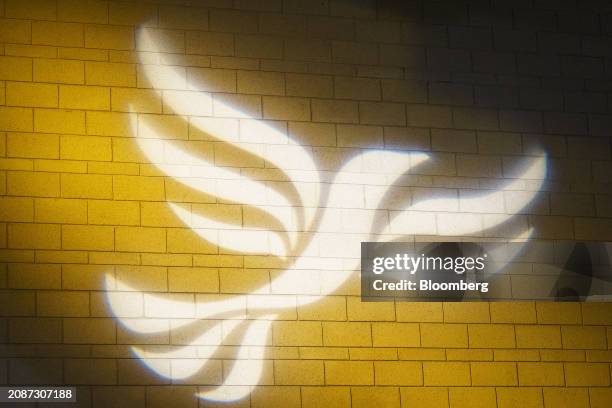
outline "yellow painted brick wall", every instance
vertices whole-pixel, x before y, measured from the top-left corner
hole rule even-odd
[[[361,303],[355,276],[328,295],[336,271],[349,269],[358,251],[358,238],[372,231],[363,220],[379,215],[378,238],[402,236],[404,222],[417,228],[406,240],[454,239],[463,222],[479,226],[469,239],[511,238],[527,227],[534,228],[533,238],[612,241],[612,43],[612,11],[606,2],[371,0],[178,0],[138,1],[58,0],[0,0],[0,384],[76,384],[80,407],[220,407],[214,400],[195,397],[226,383],[232,392],[249,391],[226,406],[247,407],[609,407],[612,400],[612,305],[595,303]],[[295,171],[304,190],[312,180],[293,144],[303,145],[326,180],[349,159],[372,148],[428,152],[430,160],[402,178],[384,209],[375,202],[386,190],[368,181],[382,163],[363,163],[361,185],[347,185],[339,199],[325,204],[335,221],[321,236],[316,251],[306,254],[309,264],[292,275],[289,285],[277,279],[287,267],[279,257],[249,255],[218,245],[236,241],[235,226],[254,227],[249,240],[269,249],[270,231],[284,231],[267,213],[289,214],[296,209],[274,200],[277,193],[295,203],[295,193],[284,172]],[[173,146],[253,180],[263,181],[266,189],[247,191],[255,207],[199,191],[162,172],[150,159],[173,165],[178,173],[189,157],[172,155]],[[495,190],[516,176],[515,163],[539,145],[546,152],[548,172],[541,191],[528,182],[504,194],[503,200],[467,209],[461,220],[448,216],[469,192]],[[208,241],[178,218],[167,202],[224,223]],[[400,214],[402,196],[414,199],[448,197],[439,207],[421,208],[411,216]],[[146,367],[134,350],[152,353],[178,352],[178,358],[157,358],[155,371]],[[217,193],[244,188],[221,176],[207,179]],[[265,158],[266,149],[278,149],[288,169],[278,169]],[[286,143],[272,144],[260,131],[263,125],[277,130]],[[181,371],[207,359],[203,369],[183,379]],[[525,210],[515,204],[525,196],[536,197]],[[141,324],[142,333],[123,326],[122,320]],[[503,214],[513,215],[510,222],[493,229]],[[112,311],[109,296],[124,307]],[[290,233],[309,233],[292,224]],[[240,378],[229,375],[236,364]]]

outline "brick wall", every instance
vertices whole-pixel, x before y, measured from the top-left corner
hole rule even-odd
[[[349,270],[359,242],[374,231],[362,220],[377,216],[376,237],[410,240],[457,239],[466,223],[476,227],[468,239],[512,238],[531,227],[534,239],[612,240],[612,158],[612,6],[607,1],[503,1],[163,0],[147,2],[78,0],[0,0],[0,308],[0,384],[78,384],[79,407],[216,407],[214,400],[193,397],[227,382],[235,360],[246,361],[242,373],[262,369],[256,379],[230,384],[230,391],[258,385],[229,406],[274,407],[412,407],[605,407],[611,402],[612,307],[595,303],[361,303],[356,276],[328,294],[323,288],[332,269]],[[295,203],[295,192],[284,171],[265,160],[266,149],[276,148],[307,189],[311,175],[291,145],[302,144],[325,182],[347,161],[373,148],[428,152],[429,161],[401,177],[385,207],[370,204],[377,193],[377,166],[359,168],[359,183],[349,183],[337,201],[302,203],[305,207],[323,206],[338,215],[308,258],[315,263],[294,275],[295,288],[275,284],[288,265],[279,257],[245,254],[218,244],[236,242],[224,227],[217,227],[215,239],[204,240],[169,208],[168,201],[236,227],[252,227],[250,242],[267,240],[280,226],[264,214],[294,210],[291,205],[278,209],[270,190]],[[172,145],[266,185],[257,206],[228,200],[190,188],[151,163],[151,155],[182,164],[184,157],[168,158]],[[460,207],[463,194],[492,192],[517,177],[516,162],[545,152],[546,180],[525,180],[519,189],[503,193],[503,200],[448,217]],[[444,206],[419,208],[404,219],[419,230],[407,236],[393,221],[404,201],[415,205],[429,197],[444,197]],[[234,301],[240,317],[203,319],[179,330],[172,324],[203,316],[218,299]],[[132,345],[155,354],[179,349],[180,358],[153,358],[170,376],[145,367]],[[281,296],[285,306],[270,321],[259,313],[267,294]],[[257,130],[262,123],[288,138],[284,146],[265,140]],[[204,369],[180,379],[181,364],[210,357]],[[245,329],[271,323],[260,342],[250,343]],[[108,277],[112,277],[115,300],[125,307],[118,312],[110,308]],[[140,319],[151,333],[125,328],[125,319]],[[235,189],[222,178],[209,180],[221,193]],[[178,87],[166,63],[191,81]],[[328,296],[309,304],[302,299],[322,293]],[[524,208],[515,204],[527,195],[530,204]],[[215,127],[232,142],[219,141]]]

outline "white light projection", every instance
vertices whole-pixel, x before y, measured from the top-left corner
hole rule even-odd
[[[141,336],[143,345],[131,346],[132,351],[154,373],[175,383],[213,384],[210,390],[197,394],[200,398],[218,401],[231,401],[246,397],[261,380],[266,364],[264,346],[269,345],[272,322],[285,311],[316,302],[335,292],[358,272],[360,242],[396,240],[408,235],[440,235],[437,231],[423,230],[418,220],[441,214],[460,220],[453,230],[453,236],[473,235],[484,231],[480,219],[471,215],[493,202],[504,202],[504,191],[522,190],[527,182],[531,182],[531,193],[521,195],[512,205],[517,212],[530,205],[546,177],[546,159],[544,155],[524,158],[524,172],[499,190],[461,199],[457,206],[457,197],[427,198],[393,207],[393,212],[384,207],[387,194],[406,173],[431,159],[428,154],[420,152],[363,149],[334,172],[317,170],[311,149],[264,121],[259,121],[221,99],[197,92],[186,92],[199,87],[189,81],[184,67],[170,66],[167,57],[156,50],[154,41],[145,30],[138,30],[139,41],[151,46],[159,64],[140,66],[152,88],[164,93],[164,104],[187,122],[190,115],[198,111],[197,103],[212,105],[213,113],[209,120],[191,120],[190,124],[209,135],[218,143],[224,143],[240,152],[265,160],[266,166],[282,174],[282,183],[259,180],[246,170],[215,165],[215,160],[190,151],[188,142],[179,142],[156,128],[145,115],[133,115],[132,126],[136,142],[148,160],[164,175],[194,190],[223,202],[235,203],[256,210],[269,227],[225,222],[200,211],[189,203],[167,202],[174,215],[200,238],[218,247],[221,253],[260,255],[263,263],[268,259],[283,266],[282,272],[271,277],[271,282],[246,294],[207,294],[203,296],[181,293],[164,294],[147,292],[109,272],[106,277],[107,303],[119,324],[135,336]],[[179,346],[147,346],[146,338],[194,328],[200,332]],[[222,126],[214,119],[221,117],[240,118],[249,130],[238,137],[233,129]],[[368,187],[375,204],[367,208],[350,208],[351,201],[362,200],[362,193]],[[499,212],[490,228],[509,222],[515,215]],[[223,374],[221,379],[208,379],[206,372],[220,369]],[[514,239],[523,240],[531,235],[531,229],[525,229]],[[236,345],[229,359],[223,350],[225,345]],[[178,97],[175,90],[186,91]],[[238,343],[226,339],[237,337]]]

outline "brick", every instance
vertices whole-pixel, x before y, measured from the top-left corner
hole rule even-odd
[[[443,311],[441,303],[427,302],[396,302],[396,313],[397,321],[412,322],[442,322],[443,318]]]
[[[522,362],[517,363],[519,380],[519,386],[563,386],[565,382],[564,379],[563,364],[559,363]]]
[[[27,18],[41,20],[54,20],[56,17],[56,6],[54,2],[50,3],[44,0],[34,0],[27,3],[20,2],[16,0],[7,0],[5,6],[6,17],[15,18]]]
[[[75,111],[56,109],[34,109],[34,130],[38,132],[56,133],[85,134],[85,113],[81,111]]]
[[[217,246],[204,240],[191,229],[182,229],[172,228],[167,230],[167,251],[171,253],[192,253],[213,254],[217,254],[218,250]]]
[[[8,82],[6,85],[6,99],[7,105],[30,107],[58,107],[58,89],[56,85],[46,84],[41,84],[22,82]]]
[[[580,324],[582,319],[580,306],[579,304],[551,302],[537,302],[536,305],[538,323],[549,324]]]
[[[58,0],[57,11],[58,20],[65,21],[83,22],[90,23],[108,23],[108,13],[107,4],[98,0],[88,0],[84,1],[76,0]]]
[[[587,134],[587,118],[585,114],[577,113],[558,113],[553,112],[544,114],[544,123],[545,129],[548,133],[559,134],[575,134],[582,135]]]
[[[257,32],[257,16],[255,13],[232,10],[212,10],[210,13],[210,25],[211,31],[234,32]]]
[[[517,374],[515,363],[485,362],[471,362],[471,367],[472,385],[489,386],[514,386],[518,385]]]
[[[91,61],[104,61],[108,59],[109,55],[108,51],[104,50],[83,48],[58,48],[57,53],[58,57],[62,59],[76,60]],[[42,57],[47,55],[39,55]]]
[[[113,111],[124,111],[144,113],[162,113],[161,95],[159,92],[150,90],[141,89],[119,88],[112,88],[111,93],[111,105]]]
[[[340,320],[338,321],[346,320],[347,316],[346,307],[346,302],[345,297],[339,296],[326,296],[313,302],[302,305],[299,304],[301,303],[298,299],[298,316],[300,320]]]
[[[109,5],[109,23],[119,25],[130,25],[151,24],[151,22],[157,20],[157,8],[152,5],[135,4],[116,2],[111,2]]]
[[[565,363],[565,378],[567,386],[610,386],[610,374],[609,365],[605,363]]]
[[[241,118],[256,119],[262,117],[262,105],[260,96],[250,95],[215,94],[213,100],[213,112],[216,117],[226,117]]]
[[[290,122],[288,128],[289,136],[298,144],[304,144],[314,146],[336,146],[336,133],[334,125],[330,124],[309,123],[301,122]]]
[[[592,408],[603,408],[609,403],[612,392],[611,388],[589,388],[590,403]],[[583,390],[577,388],[576,393],[579,391],[583,393]],[[584,401],[584,397],[582,400]]]
[[[179,30],[173,30],[143,27],[136,38],[136,50],[141,51],[163,52],[176,53],[184,53],[185,49],[184,46],[185,42],[184,37],[184,32]]]
[[[502,176],[502,164],[498,157],[494,156],[474,155],[462,155],[457,155],[457,173],[459,176],[476,177],[498,178]]]
[[[607,303],[589,302],[581,305],[582,309],[583,323],[586,324],[596,325],[607,324],[609,325],[612,321],[612,317],[610,314],[611,306]]]
[[[142,363],[136,360],[128,359],[117,360],[118,376],[118,383],[124,385],[151,385],[170,384],[169,381],[161,379],[153,374],[144,367],[143,368]],[[162,360],[160,364],[160,369],[169,370],[171,369],[170,365],[170,361]]]
[[[564,348],[573,349],[606,349],[606,336],[603,327],[583,326],[562,326],[561,331],[563,346]]]
[[[110,90],[107,88],[87,86],[61,86],[59,90],[59,105],[61,108],[74,109],[97,110],[110,110]]]
[[[384,125],[401,126],[406,124],[406,113],[403,104],[387,103],[383,102],[379,103],[373,102],[359,102],[359,112],[360,122],[366,124],[375,124]]]
[[[133,130],[131,123],[136,120],[135,114],[131,114],[110,112],[87,112],[86,117],[87,134],[106,136],[122,136],[131,137]]]
[[[381,86],[379,80],[368,78],[354,78],[336,77],[334,80],[334,94],[336,98],[345,99],[372,100],[381,100]]]
[[[83,224],[87,223],[87,205],[86,201],[49,198],[41,198],[35,200],[34,210],[36,215],[36,222],[43,223],[55,223],[78,224]]]
[[[61,185],[62,197],[71,198],[78,198],[107,199],[112,197],[113,188],[112,181],[112,176],[105,175],[83,174],[61,174]]]
[[[300,408],[300,387],[293,387],[285,386],[283,387],[258,387],[251,396],[251,407],[256,408],[263,408],[271,406],[277,406],[281,405],[290,408]]]
[[[68,318],[63,321],[64,338],[64,342],[68,344],[72,343],[83,344],[115,344],[115,332],[116,328],[113,319],[97,318]]]
[[[448,397],[448,389],[441,387],[402,387],[400,389],[402,406],[425,406],[433,408],[446,408],[449,406]]]
[[[319,100],[312,100],[312,120],[318,122],[352,123],[358,123],[358,107],[357,103],[351,101]]]
[[[100,290],[104,288],[104,281],[105,275],[113,269],[105,265],[63,265],[62,270],[62,288],[66,290]]]
[[[139,115],[139,124],[138,133],[141,138],[159,139],[160,138],[187,139],[188,131],[188,125],[182,117],[170,115]],[[207,146],[205,143],[190,143],[187,147],[192,148],[198,146]],[[135,150],[140,150],[140,146],[132,141],[127,141]],[[171,163],[178,158],[169,155],[164,159]],[[162,145],[158,140],[150,140],[151,144]],[[178,148],[181,145],[173,142]],[[147,159],[146,162],[152,161]]]
[[[279,73],[270,72],[238,71],[237,76],[237,86],[238,92],[250,94],[249,93],[271,95],[284,95],[285,83],[284,75]]]
[[[449,324],[423,323],[421,326],[421,345],[424,347],[441,347],[446,348],[457,347],[464,348],[468,347],[468,336],[467,329],[465,324]]]
[[[356,408],[364,408],[370,406],[373,404],[390,407],[399,407],[400,401],[399,390],[395,387],[378,387],[374,388],[370,387],[352,387],[352,406]]]
[[[85,136],[60,136],[60,156],[62,159],[85,160],[110,161],[112,157],[111,144],[111,140],[105,137]]]
[[[61,290],[63,291],[45,291],[37,293],[37,301],[36,305],[39,315],[44,316],[67,317],[85,317],[89,315],[89,294],[86,292]]]
[[[361,302],[361,299],[356,297],[347,297],[347,312],[349,320],[358,321],[386,321],[395,319],[394,304],[387,302]]]
[[[288,74],[285,75],[286,87],[286,92],[288,96],[317,97],[324,98],[333,96],[333,84],[332,77],[320,75],[294,74]]]
[[[33,117],[32,110],[28,108],[0,107],[0,130],[5,131],[16,131],[21,132],[33,130]]]
[[[313,408],[318,407],[321,401],[326,401],[326,404],[329,404],[330,408],[347,408],[351,406],[351,396],[349,387],[334,387],[330,386],[322,387],[309,387],[305,386],[301,388],[302,408]]]
[[[373,323],[372,327],[373,347],[418,347],[420,344],[419,324],[409,323]]]
[[[518,404],[522,406],[536,408],[543,408],[543,397],[540,389],[528,387],[502,388],[496,388],[498,408],[508,408],[516,406]]]
[[[561,334],[558,326],[536,326],[518,325],[516,328],[517,347],[522,348],[561,348]]]
[[[332,50],[330,42],[325,40],[286,39],[284,43],[284,50],[285,58],[292,60],[320,62],[331,62],[332,56]]]
[[[65,376],[66,380],[72,384],[101,385],[109,385],[116,384],[117,380],[117,372],[116,361],[111,359],[67,359],[64,364]]]
[[[472,86],[468,85],[448,83],[431,83],[429,86],[429,102],[433,104],[466,106],[474,105],[474,91]]]
[[[26,58],[6,56],[0,56],[0,79],[4,80],[25,81],[32,81],[32,58]]]
[[[274,363],[274,370],[275,384],[284,385],[324,385],[324,369],[322,361],[279,360],[276,360]]]
[[[264,58],[277,59],[282,58],[283,50],[283,43],[282,39],[270,36],[248,35],[237,35],[235,38],[235,52],[236,56],[251,58]]]
[[[416,103],[427,103],[427,88],[425,83],[421,81],[393,80],[382,80],[382,99],[386,101]]]
[[[467,302],[449,302],[444,304],[444,321],[454,323],[462,322],[463,323],[485,323],[490,321],[489,312],[489,306],[487,303]]]
[[[585,351],[569,350],[540,350],[541,361],[585,361]]]
[[[27,44],[31,43],[31,22],[25,20],[7,19],[2,19],[0,26],[0,40],[6,43],[22,43]]]
[[[349,322],[323,322],[323,343],[327,346],[371,346],[372,344],[370,323]]]
[[[164,185],[163,179],[158,177],[124,176],[113,176],[114,200],[161,201],[165,200]]]
[[[35,297],[35,291],[11,290],[4,290],[0,295],[0,299],[6,306],[0,311],[0,315],[5,316],[35,316],[36,312],[35,311],[36,306]],[[7,335],[3,334],[3,338]]]
[[[338,63],[357,64],[376,65],[378,62],[378,54],[377,47],[372,44],[367,44],[355,42],[341,41],[332,41],[332,52],[333,60]]]
[[[64,225],[62,227],[62,249],[79,250],[97,250],[110,251],[114,250],[114,233],[112,227],[100,226],[65,225]]]
[[[587,407],[589,406],[589,398],[587,389],[575,388],[558,388],[548,387],[543,389],[544,406],[564,406]]]
[[[63,23],[47,21],[34,21],[32,24],[32,44],[39,44],[72,47],[83,47],[83,28],[82,24],[74,23]]]
[[[286,120],[294,120],[305,121],[310,120],[311,114],[310,107],[310,103],[307,99],[291,97],[285,97],[263,96],[263,114],[265,119]]]
[[[409,126],[424,127],[428,127],[447,128],[452,126],[452,112],[449,107],[435,106],[411,104],[407,106],[407,123]]]
[[[489,361],[493,360],[493,350],[462,349],[453,349],[446,351],[447,356],[447,360],[452,361]]]
[[[145,391],[144,387],[137,386],[133,387],[119,386],[107,386],[105,387],[94,387],[92,390],[92,400],[94,405],[105,406],[111,406],[123,403],[129,404],[129,406],[141,408],[145,406]]]
[[[129,201],[117,201],[95,200],[89,200],[87,207],[87,217],[90,224],[111,225],[137,225],[140,221],[140,209],[137,202]]]
[[[514,326],[510,325],[469,324],[468,326],[469,346],[477,348],[515,348],[515,337]]]
[[[373,385],[374,377],[374,371],[372,362],[348,361],[325,361],[325,374],[326,384],[333,385]]]
[[[17,172],[10,172],[7,177],[7,190],[10,195],[26,196],[55,197],[59,196],[59,175],[51,173]]]
[[[84,39],[86,48],[118,49],[116,50],[129,50],[134,49],[134,33],[132,27],[94,25],[89,25],[85,27],[85,34]]]
[[[336,138],[338,147],[367,147],[382,146],[383,142],[383,132],[382,128],[375,126],[347,125],[337,125],[336,128],[337,137]]]
[[[14,157],[39,158],[44,158],[55,159],[59,158],[58,152],[59,150],[59,139],[57,135],[28,133],[8,133],[6,140],[6,147],[8,155]]]
[[[165,252],[166,248],[166,234],[165,229],[144,227],[117,227],[115,231],[115,245],[117,250],[131,252]]]
[[[118,281],[122,281],[129,286],[133,286],[145,291],[167,291],[167,269],[163,267],[149,266],[123,266],[116,268],[116,277]],[[193,295],[188,295],[190,299]]]
[[[207,268],[177,267],[168,268],[168,285],[170,291],[185,292],[219,292],[219,278],[217,269]]]
[[[374,365],[375,369],[376,385],[400,385],[404,386],[409,385],[423,385],[423,376],[421,364],[420,362],[412,362],[402,361],[400,362],[392,361],[386,362],[375,362]]]
[[[427,63],[425,50],[421,47],[405,45],[380,44],[380,61],[384,66],[398,67],[402,67],[412,71],[421,71],[426,69]]]
[[[433,150],[457,152],[474,152],[477,150],[476,133],[473,131],[442,129],[432,129],[431,134],[431,144]]]
[[[46,224],[8,224],[8,248],[33,249],[60,249],[60,228],[58,225]]]
[[[39,263],[37,264],[9,264],[8,271],[8,277],[7,286],[11,288],[22,289],[59,289],[61,285],[61,276],[60,265],[46,264]]]
[[[34,59],[33,66],[33,77],[36,82],[42,82],[76,84],[80,84],[84,83],[84,64],[80,61],[66,60]]]
[[[0,200],[0,220],[3,221],[28,222],[32,222],[34,216],[33,205],[33,201],[31,198],[11,197],[2,197]]]
[[[438,386],[442,385],[449,386],[463,386],[470,385],[470,367],[469,363],[457,362],[423,362],[424,380],[424,384],[427,386]]]
[[[188,31],[186,34],[186,53],[193,54],[229,56],[234,55],[234,40],[233,35],[223,33],[196,31]]]
[[[49,384],[61,384],[63,373],[63,360],[54,358],[20,358],[9,360],[9,368],[10,375],[9,379],[11,383],[48,385]]]
[[[86,83],[89,85],[116,86],[136,86],[136,66],[133,64],[101,62],[86,62]]]

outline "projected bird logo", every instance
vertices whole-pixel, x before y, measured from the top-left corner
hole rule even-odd
[[[197,394],[201,398],[220,401],[235,400],[246,397],[261,380],[266,367],[264,346],[270,344],[272,322],[284,313],[320,301],[346,284],[358,269],[360,242],[394,240],[407,236],[440,234],[432,226],[438,215],[455,218],[454,236],[477,234],[483,231],[482,217],[472,216],[490,203],[503,201],[504,190],[522,190],[526,180],[533,180],[532,193],[521,195],[512,206],[521,210],[532,201],[545,176],[545,157],[525,158],[524,172],[499,190],[463,196],[416,197],[407,192],[402,178],[432,160],[427,153],[378,149],[361,149],[331,172],[318,169],[313,150],[271,123],[253,118],[253,114],[235,106],[224,97],[201,93],[202,85],[188,76],[185,67],[173,66],[163,54],[157,52],[153,39],[141,29],[138,40],[151,45],[159,63],[141,65],[142,73],[152,88],[163,94],[164,108],[181,117],[211,142],[233,157],[258,160],[266,166],[257,170],[223,165],[221,158],[199,153],[192,142],[178,141],[155,126],[146,115],[134,115],[132,126],[136,145],[163,176],[210,200],[240,206],[243,215],[240,221],[189,202],[167,202],[172,214],[197,235],[196,239],[218,248],[220,254],[249,255],[260,262],[259,268],[273,268],[270,280],[246,294],[212,294],[185,298],[194,295],[149,293],[108,273],[106,279],[108,305],[120,325],[148,345],[147,339],[171,333],[187,333],[179,346],[134,345],[131,350],[154,373],[173,382],[211,385],[210,390]],[[512,219],[513,215],[500,211],[486,228],[501,225]],[[225,122],[221,118],[239,118],[239,130]],[[229,358],[224,350],[226,345],[236,346]],[[203,118],[201,106],[207,106],[213,111]],[[222,371],[221,378],[206,374]],[[139,312],[142,303],[146,313]]]

